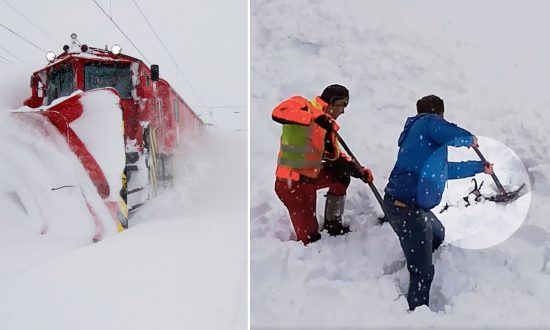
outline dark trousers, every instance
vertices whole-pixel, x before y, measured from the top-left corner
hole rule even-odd
[[[312,241],[319,238],[319,230],[316,213],[317,190],[328,187],[331,194],[338,196],[345,195],[347,188],[350,183],[350,179],[349,175],[344,175],[334,168],[323,164],[320,172],[318,178],[309,178],[302,176],[300,181],[290,181],[286,179],[277,178],[275,182],[275,191],[277,195],[287,208],[298,240],[303,242],[306,245]]]
[[[434,267],[432,261],[432,254],[443,242],[445,235],[445,230],[443,225],[433,213],[429,210],[422,209],[417,206],[411,205],[404,205],[390,196],[386,194],[384,198],[384,206],[387,220],[398,237],[407,262],[407,266],[410,276],[410,283],[407,298],[410,310],[422,305],[429,305],[429,294],[431,285],[434,275]]]

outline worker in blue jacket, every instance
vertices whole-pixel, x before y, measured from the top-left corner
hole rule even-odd
[[[411,311],[420,305],[429,305],[429,292],[434,273],[432,254],[444,241],[445,233],[444,226],[430,210],[440,203],[447,180],[469,177],[482,172],[493,174],[492,164],[479,161],[447,162],[447,146],[460,147],[478,146],[477,138],[469,132],[444,119],[444,104],[442,99],[434,95],[422,97],[417,103],[417,115],[408,118],[398,141],[399,150],[397,161],[390,175],[389,182],[385,189],[384,204],[386,218],[399,238],[406,259],[410,277],[410,282],[407,299]]]

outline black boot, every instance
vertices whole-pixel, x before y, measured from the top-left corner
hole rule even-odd
[[[327,193],[325,208],[324,227],[331,236],[345,235],[350,231],[349,226],[342,225],[342,217],[344,209],[345,199],[345,195],[341,196],[337,196]]]
[[[321,234],[317,232],[317,233],[312,234],[308,235],[309,241],[309,243],[307,244],[315,242],[321,239]]]
[[[350,232],[349,226],[344,225],[340,222],[332,222],[328,223],[325,223],[325,228],[330,236],[335,236],[344,235]]]

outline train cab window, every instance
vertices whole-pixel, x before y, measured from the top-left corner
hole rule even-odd
[[[178,122],[179,122],[179,104],[177,100],[175,98],[174,100],[174,113],[175,121]]]
[[[74,72],[72,66],[68,64],[66,64],[55,68],[50,71],[47,76],[47,91],[46,89],[47,102],[48,106],[54,100],[58,98],[70,95],[75,89]]]
[[[43,85],[41,81],[39,79],[37,85],[38,96],[41,97],[46,97],[46,90]]]
[[[128,99],[132,98],[132,83],[130,66],[129,64],[109,63],[104,63],[98,62],[96,63],[89,63],[85,65],[84,70],[85,77],[84,82],[84,90],[86,91],[98,88],[111,87],[115,88],[123,99]]]

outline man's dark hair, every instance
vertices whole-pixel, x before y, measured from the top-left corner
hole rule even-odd
[[[340,100],[345,99],[349,101],[349,92],[347,88],[341,85],[335,84],[334,84],[325,88],[322,93],[320,97],[322,100],[330,104],[334,104],[336,101]]]
[[[444,103],[442,99],[437,96],[433,95],[428,95],[418,100],[416,104],[418,114],[425,113],[429,113],[440,114],[444,112]]]

